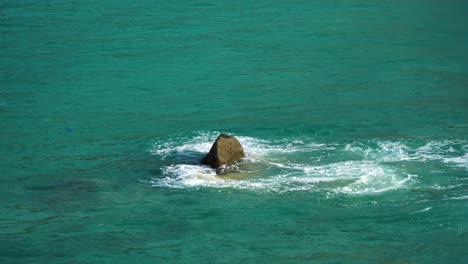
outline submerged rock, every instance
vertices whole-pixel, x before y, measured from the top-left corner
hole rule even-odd
[[[202,164],[212,166],[210,167],[219,169],[224,165],[231,164],[245,157],[243,148],[237,139],[233,136],[228,135],[223,133],[224,134],[219,135],[207,156],[202,159]]]

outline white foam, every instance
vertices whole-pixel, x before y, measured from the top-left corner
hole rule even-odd
[[[468,153],[465,153],[463,156],[447,158],[443,158],[443,162],[448,163],[455,164],[455,166],[464,168],[468,170]]]
[[[383,142],[378,142],[380,149],[378,149],[380,156],[380,160],[387,162],[388,161],[397,161],[412,160],[412,158],[409,153],[409,147],[405,144],[401,142],[390,142],[387,141]]]
[[[432,160],[441,161],[448,164],[454,164],[458,167],[462,167],[468,169],[468,155],[467,151],[468,147],[466,144],[462,146],[462,150],[464,153],[460,156],[453,156],[457,154],[457,152],[452,146],[457,144],[461,145],[465,142],[455,141],[447,141],[432,141],[421,147],[416,150],[415,155],[420,161]]]
[[[456,155],[461,151],[454,150],[453,145],[461,145],[465,143],[461,141],[452,141],[447,140],[443,141],[432,141],[420,147],[415,148],[411,148],[404,143],[400,142],[380,141],[376,141],[377,148],[373,148],[370,146],[359,142],[346,145],[345,150],[359,155],[366,159],[373,160],[380,162],[416,161],[422,162],[427,161],[440,161],[449,164],[453,164],[458,167],[462,167],[468,169],[468,152],[467,154],[468,145],[463,145],[462,148],[463,154]]]
[[[405,184],[414,175],[408,175],[401,179],[396,173],[377,164],[370,162],[361,162],[353,161],[336,163],[320,166],[305,165],[279,166],[283,168],[288,168],[288,172],[283,174],[257,178],[253,177],[239,177],[235,178],[236,174],[225,176],[217,176],[215,172],[208,167],[199,165],[173,165],[163,168],[163,174],[167,177],[153,179],[152,183],[154,186],[175,188],[198,187],[227,188],[281,192],[298,191],[311,191],[318,190],[317,184],[329,182],[330,183],[335,182],[337,186],[334,190],[339,193],[356,194],[360,194],[377,193],[399,188]]]
[[[352,152],[370,160],[375,160],[383,162],[390,162],[408,160],[414,159],[409,155],[409,147],[401,142],[378,141],[374,147],[369,146],[362,143],[354,143],[346,145],[345,150]]]
[[[413,212],[411,214],[417,213],[421,213],[429,211],[433,208],[431,207],[426,207],[428,208],[424,208],[424,209]]]
[[[236,136],[243,146],[247,157],[244,163],[240,165],[239,172],[223,176],[216,175],[215,171],[209,167],[198,164],[199,158],[209,151],[213,142],[219,133],[213,132],[205,133],[201,132],[190,136],[175,137],[155,142],[150,152],[161,159],[176,162],[161,168],[162,176],[155,177],[150,181],[153,186],[173,188],[197,188],[202,187],[243,189],[280,192],[330,190],[334,193],[358,195],[363,194],[375,194],[407,187],[417,182],[417,176],[406,173],[403,169],[397,169],[386,163],[406,160],[420,162],[428,160],[437,160],[445,163],[467,168],[468,162],[467,145],[463,146],[464,155],[458,156],[460,151],[453,148],[453,144],[461,144],[448,141],[438,142],[430,142],[423,146],[417,147],[411,147],[404,142],[374,141],[361,143],[357,142],[345,145],[318,143],[306,138],[296,139],[266,140],[245,136]],[[350,151],[363,159],[328,163],[319,160],[334,160],[333,155],[339,155]],[[178,159],[182,156],[188,159]]]
[[[403,188],[407,183],[411,182],[415,182],[416,175],[407,174],[406,177],[403,178],[391,170],[383,167],[375,167],[370,169],[365,173],[360,176],[358,180],[346,186],[337,188],[336,191],[338,192],[352,194],[367,194],[380,193],[401,188]]]
[[[328,150],[335,149],[334,145],[329,145],[312,142],[306,142],[302,140],[281,140],[271,141],[263,140],[251,137],[243,136],[237,136],[238,139],[245,151],[248,158],[255,159],[263,159],[268,156],[278,156],[282,154],[288,154],[302,152],[311,152],[321,150]]]
[[[463,195],[465,196],[454,197],[446,198],[449,200],[466,200],[468,199],[468,195]]]
[[[152,154],[160,156],[162,160],[163,159],[172,154],[181,154],[193,152],[198,153],[205,153],[209,151],[211,147],[212,141],[210,138],[210,134],[201,133],[192,138],[177,137],[169,139],[168,141],[162,142],[157,141],[153,144],[153,148],[149,150]]]
[[[435,186],[430,186],[431,189],[438,190],[446,190],[451,189],[458,188],[463,186],[463,184],[451,185],[445,186],[441,186],[437,184],[433,185]]]
[[[447,141],[439,142],[435,141],[431,141],[425,145],[416,149],[415,154],[414,154],[417,159],[421,161],[434,160],[442,160],[444,151],[443,150],[446,145],[451,144]]]
[[[236,136],[243,147],[246,153],[248,159],[255,160],[262,159],[266,156],[300,152],[310,152],[320,150],[327,150],[334,149],[334,145],[328,145],[312,142],[305,142],[302,140],[285,140],[269,141],[246,136]],[[155,142],[149,152],[159,156],[163,159],[172,154],[185,154],[190,152],[199,153],[207,153],[210,149],[214,141],[219,133],[217,132],[205,133],[207,132],[201,132],[192,137],[177,137],[171,138],[162,142],[158,141]]]

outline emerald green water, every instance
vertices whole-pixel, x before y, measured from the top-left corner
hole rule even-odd
[[[468,3],[464,1],[217,1],[117,1],[105,3],[94,1],[4,1],[0,1],[0,201],[0,263],[427,263],[464,263],[468,261],[468,96]],[[221,131],[235,135],[243,145],[247,156],[238,166],[238,171],[221,177],[198,163]]]

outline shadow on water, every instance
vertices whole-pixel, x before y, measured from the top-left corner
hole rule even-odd
[[[99,204],[100,196],[100,191],[104,191],[113,186],[111,181],[99,179],[78,179],[74,180],[66,180],[45,184],[35,184],[27,185],[23,188],[29,192],[31,202],[39,206],[44,208],[44,210],[65,210],[73,211],[82,209],[88,207],[93,207]]]

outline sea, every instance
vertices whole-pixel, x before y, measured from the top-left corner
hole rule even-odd
[[[251,1],[209,0],[177,1],[148,0],[80,1],[0,0],[0,263],[385,263],[468,263],[468,1],[401,1],[331,0]],[[200,162],[220,132],[235,136],[243,146],[246,156],[229,174],[220,175]]]

